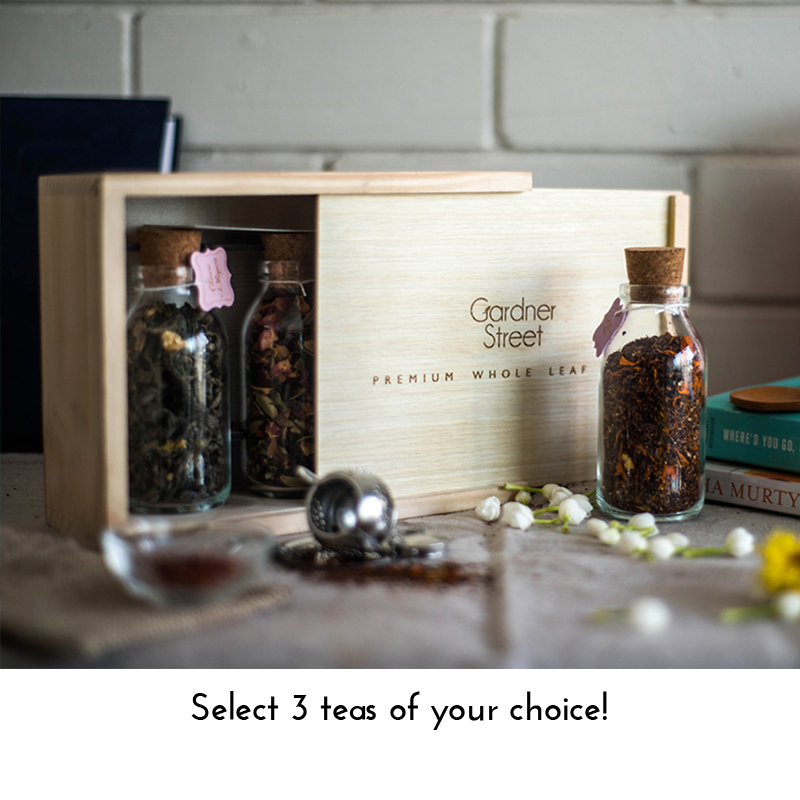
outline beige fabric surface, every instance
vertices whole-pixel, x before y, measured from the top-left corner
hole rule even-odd
[[[99,553],[85,549],[76,542],[48,528],[39,515],[35,526],[30,524],[30,505],[17,506],[16,483],[26,483],[26,499],[30,501],[31,481],[36,495],[42,490],[40,458],[3,461],[2,531],[0,535],[0,625],[3,631],[40,648],[96,655],[112,649],[197,631],[206,627],[264,612],[284,604],[291,595],[287,586],[269,586],[225,603],[182,610],[161,610],[128,595],[106,568]]]

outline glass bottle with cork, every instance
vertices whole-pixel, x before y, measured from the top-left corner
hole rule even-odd
[[[688,316],[690,287],[682,283],[685,248],[669,247],[626,248],[625,253],[629,283],[620,286],[620,299],[611,317],[615,327],[602,352],[600,385],[597,478],[597,500],[601,512],[624,520],[637,513],[651,512],[658,521],[682,520],[699,513],[704,501],[706,362],[703,346]]]
[[[315,429],[314,362],[315,353],[314,234],[302,232],[262,234],[265,260],[258,265],[260,291],[248,313],[243,330],[243,389],[245,441],[243,464],[248,489],[265,496],[290,497],[304,494],[308,486],[297,474],[298,466],[314,470]]]
[[[224,325],[215,310],[207,311],[199,307],[191,256],[201,248],[201,230],[148,226],[138,229],[140,252],[140,296],[128,315],[128,349],[129,491],[131,511],[142,513],[193,512],[208,510],[225,502],[231,490],[230,427],[228,341]]]

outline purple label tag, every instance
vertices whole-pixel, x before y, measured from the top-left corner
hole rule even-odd
[[[216,249],[193,253],[189,262],[193,268],[198,291],[198,301],[201,308],[206,311],[227,306],[232,306],[234,302],[234,293],[231,282],[231,274],[227,265],[227,255],[223,248]]]
[[[616,298],[593,335],[593,340],[595,347],[597,356],[600,356],[608,343],[618,330],[622,324],[624,317],[622,313],[623,308],[620,299]]]

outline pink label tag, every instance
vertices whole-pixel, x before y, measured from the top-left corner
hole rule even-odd
[[[223,248],[216,249],[193,253],[190,259],[190,263],[193,268],[198,291],[198,301],[201,308],[206,311],[227,306],[234,305],[234,293],[231,282],[231,274],[227,265],[227,255]]]
[[[616,298],[593,335],[593,339],[595,346],[597,356],[600,356],[608,343],[618,330],[622,324],[624,317],[622,310],[622,304],[619,298]]]

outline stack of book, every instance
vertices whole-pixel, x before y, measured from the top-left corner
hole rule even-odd
[[[800,411],[764,411],[746,410],[735,405],[730,399],[730,392],[709,397],[707,404],[706,500],[747,506],[800,516]],[[800,387],[800,375],[769,385]]]

